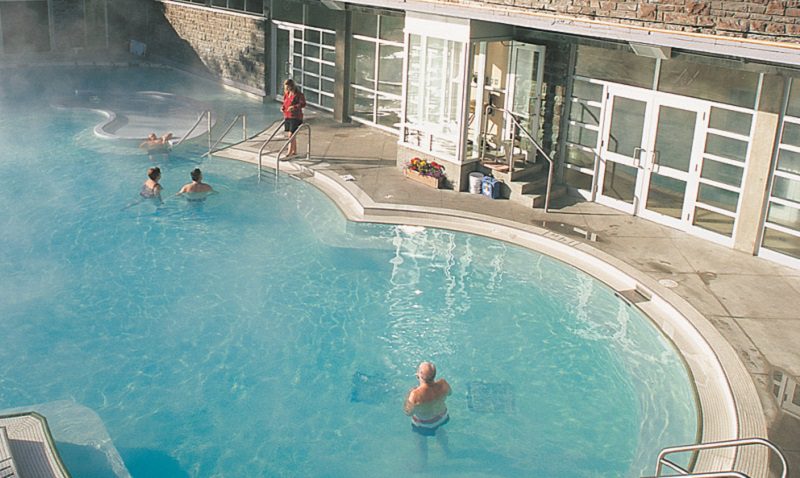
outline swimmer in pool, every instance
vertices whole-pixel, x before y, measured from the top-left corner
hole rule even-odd
[[[447,456],[450,454],[449,445],[446,432],[442,427],[449,422],[449,414],[445,403],[446,399],[451,393],[451,387],[445,379],[435,380],[436,372],[435,364],[429,362],[422,362],[418,367],[416,376],[419,381],[419,386],[411,389],[405,401],[404,412],[411,417],[411,428],[416,438],[420,461],[420,469],[426,465],[428,453],[427,438],[434,435]]]
[[[154,153],[159,153],[165,156],[168,155],[171,145],[170,141],[173,137],[173,133],[167,133],[159,137],[154,132],[149,134],[146,140],[139,145],[139,148],[145,149],[148,153],[148,156],[152,159]]]
[[[177,194],[178,195],[184,195],[188,201],[195,202],[203,201],[207,196],[216,192],[211,186],[203,182],[203,176],[201,171],[199,168],[195,168],[190,174],[192,182],[185,184]]]
[[[161,171],[159,167],[148,168],[147,175],[148,179],[144,183],[140,191],[140,196],[147,199],[156,199],[161,202],[161,192],[162,188],[158,181],[161,179]]]

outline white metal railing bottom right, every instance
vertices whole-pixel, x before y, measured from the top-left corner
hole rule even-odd
[[[728,471],[698,472],[690,472],[667,458],[667,455],[676,453],[691,452],[712,449],[717,449],[755,445],[759,445],[766,446],[776,454],[780,461],[782,466],[782,472],[779,478],[787,478],[788,474],[788,467],[786,459],[780,450],[772,443],[766,439],[758,438],[748,438],[742,439],[730,440],[664,448],[658,455],[656,470],[656,474],[653,478],[660,478],[670,476],[678,476],[692,478],[751,478],[742,472],[732,470]],[[673,472],[677,472],[677,475],[672,474],[668,475],[662,474],[665,468],[669,468]]]

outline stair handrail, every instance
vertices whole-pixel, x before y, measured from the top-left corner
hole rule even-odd
[[[484,118],[494,111],[498,111],[503,113],[503,118],[510,117],[514,124],[533,144],[537,150],[549,164],[546,186],[544,212],[549,212],[549,205],[555,164],[553,160],[544,150],[538,142],[520,123],[514,114],[506,109],[487,104],[484,109]],[[484,128],[483,137],[481,143],[481,149],[480,160],[484,160],[486,142],[486,138],[488,126],[488,121],[484,121]],[[513,145],[512,150],[509,156],[509,173],[513,172]]]
[[[200,123],[204,117],[207,118],[207,132],[208,138],[209,150],[210,152],[211,138],[211,110],[204,110],[199,116],[197,120],[194,125],[190,128],[188,132],[184,134],[181,138],[173,147],[173,148],[178,146],[184,142],[197,127]]]
[[[752,445],[761,445],[767,447],[777,455],[783,468],[780,478],[787,478],[788,474],[788,465],[786,459],[781,451],[774,444],[767,440],[762,438],[747,438],[712,442],[689,445],[670,447],[662,449],[657,458],[656,474],[654,478],[660,478],[666,476],[682,476],[690,478],[750,478],[746,474],[736,471],[724,471],[692,473],[668,459],[667,455],[675,453],[745,446]],[[673,472],[677,472],[681,475],[662,475],[662,471],[665,467],[670,468]]]
[[[277,180],[278,178],[280,167],[281,156],[284,151],[300,132],[305,128],[308,132],[308,138],[306,150],[306,159],[310,159],[311,153],[311,126],[307,123],[302,123],[292,134],[283,145],[279,151],[276,158],[275,179]]]
[[[218,139],[210,147],[208,152],[203,154],[203,157],[209,156],[214,152],[214,148],[220,143],[236,124],[241,118],[242,122],[243,136],[242,142],[247,141],[247,116],[242,113],[236,115],[230,124]]]
[[[285,119],[278,123],[274,130],[269,136],[262,144],[259,149],[258,156],[258,180],[261,181],[262,163],[262,159],[264,150],[267,146],[272,140],[279,131],[281,126],[285,124]],[[270,128],[268,128],[257,134],[260,134]]]

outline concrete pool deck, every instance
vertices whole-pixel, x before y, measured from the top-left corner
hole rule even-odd
[[[395,163],[397,137],[363,125],[335,123],[327,113],[310,111],[307,120],[312,130],[311,159],[297,158],[281,163],[282,172],[302,165],[338,188],[347,190],[351,198],[338,198],[339,209],[366,207],[370,215],[362,220],[404,223],[404,219],[415,217],[414,224],[426,222],[420,216],[428,213],[439,217],[435,224],[447,228],[453,218],[452,229],[459,229],[458,222],[469,219],[480,222],[489,218],[492,224],[510,228],[504,234],[529,231],[593,256],[639,280],[660,297],[680,305],[675,307],[685,315],[699,314],[729,344],[734,357],[718,359],[736,362],[736,355],[747,371],[740,377],[727,377],[732,386],[754,387],[761,399],[737,411],[739,423],[748,421],[748,415],[765,413],[763,417],[750,417],[769,425],[769,438],[779,446],[790,462],[791,476],[800,472],[800,421],[785,413],[780,413],[771,394],[773,370],[779,369],[795,377],[800,376],[800,292],[800,271],[708,242],[677,230],[619,212],[601,205],[572,198],[554,200],[550,212],[525,207],[506,200],[494,200],[470,193],[433,189],[406,179]],[[221,157],[253,162],[263,141],[259,138],[214,154]],[[298,151],[306,152],[306,137],[301,134]],[[264,171],[263,175],[270,181],[273,171]],[[276,142],[268,151],[279,149],[282,143]]]

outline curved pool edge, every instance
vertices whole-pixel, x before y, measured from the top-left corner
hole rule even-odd
[[[700,415],[700,443],[756,437],[768,438],[764,412],[754,383],[734,349],[709,320],[682,297],[659,284],[656,280],[619,259],[587,244],[542,228],[482,214],[445,208],[377,203],[352,182],[345,182],[330,171],[314,170],[314,176],[302,179],[328,196],[349,221],[391,224],[403,224],[441,228],[479,235],[515,244],[545,254],[585,272],[606,284],[616,292],[634,290],[650,300],[635,304],[672,341],[688,366],[697,396]],[[761,448],[748,447],[737,450],[732,448],[706,451],[698,454],[695,470],[714,471],[735,469],[752,477],[769,477],[768,450]]]

